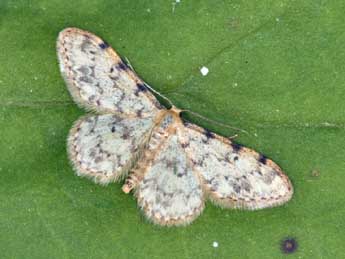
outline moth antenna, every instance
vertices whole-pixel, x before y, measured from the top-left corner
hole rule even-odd
[[[232,140],[238,137],[238,134],[235,134],[229,137],[227,137],[231,140]]]
[[[145,86],[147,87],[153,92],[159,96],[163,99],[167,101],[171,107],[174,107],[174,105],[170,99],[157,91],[154,89],[149,85],[145,82]]]
[[[251,135],[250,133],[243,129],[231,126],[208,118],[198,113],[194,112],[190,110],[184,109],[182,109],[182,112],[187,112],[206,121],[212,123],[216,124],[216,125],[224,127],[235,130],[239,131],[245,133],[243,134]],[[237,133],[236,135],[231,138],[236,137],[237,137]]]
[[[144,82],[146,87],[150,89],[150,91],[151,91],[162,98],[163,99],[167,101],[172,108],[174,105],[170,99],[159,92],[157,91],[148,84],[149,83]],[[130,67],[133,72],[135,71],[128,58],[126,56],[125,59],[128,67]]]
[[[252,135],[246,131],[242,129],[225,124],[208,118],[198,113],[194,112],[190,110],[183,109],[181,112],[188,112],[191,114],[204,120],[215,124],[220,126],[235,130],[242,132],[248,135]],[[148,84],[145,81],[145,86],[151,90],[154,93],[159,96],[163,99],[167,101],[171,107],[174,107],[174,105],[170,99],[159,92],[157,91]],[[131,71],[135,71],[128,58],[126,56],[125,58],[127,65],[128,66],[133,70]],[[236,135],[235,135],[236,137],[238,136]]]
[[[134,69],[129,60],[127,57],[124,57],[126,61],[126,65],[131,68],[131,70],[135,71],[134,70]]]

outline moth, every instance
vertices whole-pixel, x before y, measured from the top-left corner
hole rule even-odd
[[[204,209],[206,198],[215,204],[227,208],[236,208],[253,210],[276,206],[285,203],[292,197],[293,189],[291,182],[278,165],[263,155],[203,128],[180,119],[181,110],[174,106],[168,110],[158,102],[150,89],[105,41],[91,33],[77,28],[68,28],[59,33],[57,44],[57,51],[61,72],[67,84],[69,92],[76,103],[92,113],[82,117],[76,122],[70,131],[68,139],[68,153],[77,175],[89,178],[96,183],[106,185],[126,178],[122,189],[126,194],[133,190],[139,206],[148,219],[158,225],[186,225],[198,217]]]

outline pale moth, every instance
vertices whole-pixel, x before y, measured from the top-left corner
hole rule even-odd
[[[68,153],[77,175],[87,177],[100,184],[107,184],[127,177],[122,188],[126,194],[133,189],[139,206],[148,219],[159,225],[186,225],[200,215],[204,208],[206,198],[216,204],[227,208],[238,208],[252,210],[276,206],[287,202],[293,194],[293,188],[288,178],[274,162],[259,153],[235,143],[230,140],[190,123],[182,121],[180,117],[181,110],[175,107],[167,109],[160,105],[149,88],[106,42],[89,32],[75,28],[68,28],[59,33],[57,48],[61,71],[73,99],[82,107],[94,112],[79,119],[71,129],[68,139]]]

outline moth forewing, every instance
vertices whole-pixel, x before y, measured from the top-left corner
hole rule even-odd
[[[153,116],[162,107],[145,85],[143,81],[128,67],[111,47],[101,39],[93,34],[76,28],[68,28],[60,32],[57,42],[57,49],[61,72],[66,82],[72,97],[80,106],[90,110],[102,113],[115,113],[120,116],[135,116],[140,117]]]

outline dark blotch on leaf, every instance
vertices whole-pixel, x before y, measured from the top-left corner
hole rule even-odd
[[[297,249],[298,245],[296,240],[293,238],[285,238],[285,239],[281,241],[281,249],[283,253],[288,254],[294,253]]]
[[[101,49],[105,49],[109,47],[109,45],[105,42],[103,42],[99,44],[99,46]]]
[[[115,131],[115,127],[114,125],[111,129],[111,132],[114,133]]]

